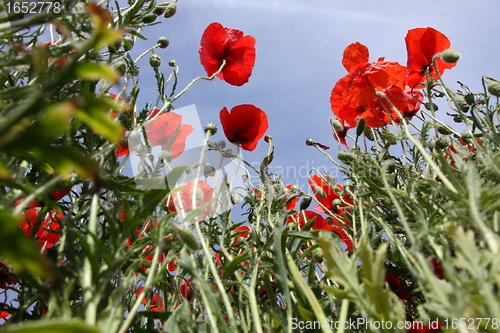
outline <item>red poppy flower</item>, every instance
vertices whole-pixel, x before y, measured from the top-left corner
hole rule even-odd
[[[268,129],[268,119],[266,113],[262,110],[252,105],[246,104],[233,107],[229,113],[225,106],[220,112],[220,121],[222,125],[225,136],[231,143],[238,144],[243,150],[253,151],[256,147],[260,139]]]
[[[296,208],[295,207],[297,203],[300,199],[301,198],[297,197],[289,202],[286,206],[287,211],[288,210],[292,210]],[[285,186],[285,188],[288,190],[290,190],[293,185],[294,184],[290,184]],[[286,195],[289,196],[290,194],[291,193],[287,191]]]
[[[149,311],[156,312],[161,311],[165,311],[164,305],[163,298],[159,293],[160,292],[156,291],[151,298],[149,307]],[[140,295],[144,288],[143,286],[142,286],[138,288],[136,293],[138,297]],[[143,304],[147,304],[149,299],[145,298],[142,301]]]
[[[242,31],[235,29],[223,27],[220,23],[214,22],[207,27],[204,32],[201,39],[199,52],[201,63],[208,75],[211,76],[219,70],[224,60],[227,61],[222,71],[216,76],[232,85],[240,86],[246,83],[251,75],[254,66],[256,54],[255,47],[255,38],[248,35],[244,36]]]
[[[161,115],[150,124],[146,125],[147,136],[152,146],[161,145],[163,150],[167,150],[172,154],[172,158],[175,158],[181,155],[184,151],[186,138],[194,129],[191,125],[185,124],[181,124],[182,120],[182,116],[173,112],[166,112]]]
[[[435,55],[449,48],[450,48],[450,41],[444,34],[432,28],[428,27],[429,28],[418,28],[410,30],[405,38],[408,56],[407,69],[407,85],[413,88],[416,84],[423,83],[425,80],[426,70],[433,78],[437,79],[437,75],[433,67],[432,60]],[[454,67],[457,63],[448,63],[437,57],[436,63],[439,74],[442,75],[445,69],[449,69]]]
[[[347,233],[346,228],[352,224],[348,221],[341,221],[337,219],[332,219],[331,217],[327,217],[325,221],[331,225],[331,226],[330,230],[338,235],[339,238],[341,242],[343,242],[346,246],[348,251],[353,251],[354,249],[352,240]]]
[[[72,187],[73,186],[69,186],[69,187],[50,193],[49,195],[53,200],[58,201],[67,195],[71,191]],[[32,200],[28,205],[28,207],[43,207],[44,205],[43,201],[41,202],[40,202],[36,200]],[[13,203],[13,205],[17,205],[21,204],[24,200],[25,199],[24,197],[17,200]]]
[[[359,43],[353,43],[344,50],[343,58],[342,62],[349,74],[337,81],[336,85],[332,90],[330,100],[332,110],[338,119],[348,124],[349,128],[355,127],[357,122],[357,118],[364,113],[371,111],[368,105],[377,100],[374,91],[382,91],[387,88],[393,86],[398,86],[403,90],[405,86],[405,67],[396,62],[390,62],[384,61],[384,58],[379,58],[377,62],[368,63],[369,57],[368,49],[363,45]]]
[[[250,235],[251,231],[250,227],[246,226],[239,226],[241,227],[237,227],[235,230],[237,233],[237,235],[234,242],[234,245],[238,244],[241,241],[243,241],[247,239]]]
[[[192,292],[191,288],[192,278],[188,278],[187,281],[185,280],[182,281],[180,287],[180,294],[181,294],[183,298],[187,299],[188,301],[192,299]]]
[[[203,181],[198,180],[195,195],[195,205],[193,208],[193,180],[186,183],[182,189],[172,197],[177,211],[182,208],[186,213],[209,202],[214,196],[215,191],[212,187]],[[206,217],[210,210],[210,206],[202,213],[202,218]]]
[[[318,201],[324,206],[331,212],[338,215],[342,216],[346,207],[349,206],[346,204],[353,204],[352,200],[347,193],[344,193],[343,200],[340,205],[334,205],[334,201],[338,199],[340,200],[340,194],[342,191],[342,186],[338,184],[331,183],[316,175],[310,177],[308,181]],[[325,211],[322,206],[317,206],[313,208],[320,213],[328,213],[328,211]]]
[[[10,316],[10,313],[5,311],[0,311],[0,319],[4,319]]]
[[[41,224],[35,235],[38,245],[46,250],[54,245],[59,241],[60,237],[58,233],[60,226],[57,221],[65,217],[59,214],[54,211],[50,211],[44,219]],[[32,230],[37,221],[39,217],[39,213],[37,209],[31,209],[26,210],[26,216],[23,220],[20,225],[21,228],[28,237],[32,234],[33,230]]]
[[[332,230],[330,226],[322,216],[317,213],[313,211],[306,210],[298,214],[289,215],[286,222],[287,226],[290,223],[298,223],[302,229],[306,223],[314,219],[314,221],[311,227],[312,230],[328,230],[326,231]]]

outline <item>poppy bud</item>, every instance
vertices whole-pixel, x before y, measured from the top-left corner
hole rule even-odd
[[[491,82],[491,81],[487,83],[487,89],[490,94],[497,97],[500,97],[500,83],[495,81]]]
[[[395,171],[396,167],[396,165],[394,161],[392,160],[387,160],[383,163],[382,167],[386,169],[387,171],[387,173],[393,173]]]
[[[314,191],[317,196],[323,199],[326,199],[326,194],[322,188],[316,185],[314,185]]]
[[[424,106],[427,110],[432,111],[432,110],[437,111],[439,109],[437,105],[433,103],[426,102],[425,104],[424,102]]]
[[[164,14],[165,10],[165,5],[169,3],[160,3],[154,8],[153,13],[158,16],[160,16]]]
[[[337,156],[339,160],[345,163],[351,162],[355,160],[355,156],[352,154],[347,152],[341,151],[339,151]]]
[[[310,197],[304,197],[300,204],[300,210],[306,210],[309,206],[311,204],[312,198]]]
[[[160,152],[159,157],[158,155],[159,160],[164,161],[167,163],[170,163],[172,159],[172,155],[169,150],[164,150]]]
[[[226,146],[226,142],[221,140],[219,141],[218,141],[216,145],[218,149],[224,149]]]
[[[300,191],[300,187],[298,185],[294,184],[290,187],[289,191],[290,190],[295,192],[299,192]]]
[[[201,247],[197,239],[191,230],[186,228],[179,228],[178,230],[177,228],[178,235],[182,242],[188,246],[189,248],[193,250],[197,250],[201,249]]]
[[[133,130],[135,131],[130,132],[128,139],[129,146],[131,147],[135,147],[141,143],[141,135],[137,130]]]
[[[463,96],[455,93],[450,93],[450,96],[452,96],[452,100],[454,101],[456,105],[455,106],[461,111],[465,113],[469,111],[470,106],[465,100]]]
[[[360,117],[358,120],[356,128],[356,136],[358,136],[359,137],[364,131],[366,122],[365,119],[366,118]]]
[[[161,57],[158,55],[154,54],[150,57],[149,61],[150,65],[154,68],[156,68],[160,66],[162,61],[161,62]]]
[[[313,139],[312,138],[308,138],[306,141],[306,145],[311,146],[313,146],[315,143]]]
[[[157,14],[156,16],[154,13],[150,13],[143,16],[142,21],[144,23],[150,23],[154,22],[157,18]]]
[[[372,129],[373,128],[367,127],[365,127],[364,132],[365,137],[370,141],[374,141],[375,139],[374,133]]]
[[[123,48],[125,51],[129,51],[133,47],[134,43],[134,41],[132,37],[131,37],[128,36],[123,38]]]
[[[437,140],[435,144],[436,148],[441,149],[446,149],[444,148],[448,147],[448,142],[442,138],[441,138]]]
[[[126,65],[125,63],[120,61],[121,62],[116,63],[114,67],[115,70],[122,76],[124,76],[125,75],[127,70]]]
[[[340,207],[342,205],[342,201],[339,199],[334,199],[332,202],[332,207]]]
[[[292,222],[287,224],[287,228],[290,230],[295,230],[297,226],[297,223]]]
[[[207,163],[204,167],[204,176],[206,177],[210,177],[215,175],[215,168],[212,166],[208,164]]]
[[[462,123],[463,121],[460,115],[457,115],[453,117],[454,122],[458,123]]]
[[[163,49],[169,46],[169,39],[167,37],[163,36],[164,37],[160,37],[157,41],[157,44],[161,45],[159,47]]]
[[[472,134],[469,132],[468,131],[464,131],[461,135],[461,140],[466,143],[471,143],[472,141]]]
[[[343,125],[339,120],[332,117],[330,117],[330,122],[332,129],[339,132],[343,132],[345,129]]]
[[[321,263],[323,261],[324,257],[324,253],[322,249],[321,248],[317,248],[312,252],[313,258],[316,262]]]
[[[216,134],[217,130],[217,127],[215,123],[209,122],[211,123],[207,123],[204,128],[205,133],[209,132],[209,135],[212,135]]]
[[[175,15],[175,14],[177,10],[177,6],[176,2],[169,2],[171,3],[166,3],[164,15],[165,18],[169,18]]]
[[[464,98],[467,103],[467,104],[472,105],[475,103],[475,97],[473,93],[469,93],[465,95]]]
[[[450,49],[447,49],[441,53],[441,57],[445,62],[450,63],[455,63],[459,60],[460,56],[460,54],[454,50]]]
[[[236,193],[232,193],[230,197],[230,199],[233,205],[236,205],[240,203],[241,201],[240,196]]]
[[[448,135],[452,134],[452,131],[447,127],[440,124],[438,126],[437,124],[437,129],[440,134],[444,135]]]
[[[176,65],[176,61],[173,59],[172,59],[168,61],[168,65],[171,67],[175,67]]]

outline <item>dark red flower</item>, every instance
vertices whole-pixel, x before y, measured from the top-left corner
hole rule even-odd
[[[434,274],[437,278],[442,279],[444,278],[444,272],[441,261],[439,259],[433,258],[432,260],[431,258],[431,263],[433,270]]]
[[[409,301],[413,298],[412,297],[407,290],[407,286],[399,275],[395,273],[388,273],[390,274],[386,274],[386,280],[385,280],[389,285],[390,289],[402,300],[406,300]]]
[[[220,23],[214,22],[209,25],[205,30],[201,39],[199,52],[201,63],[208,75],[211,76],[219,70],[224,60],[226,61],[225,68],[216,76],[232,85],[240,86],[246,83],[251,75],[254,66],[256,54],[255,47],[255,38],[249,35],[244,36],[242,31],[235,29],[223,27]]]
[[[262,110],[252,105],[245,104],[233,107],[229,113],[225,106],[220,112],[220,120],[226,137],[231,143],[238,144],[243,150],[253,151],[268,128],[268,119],[266,113]]]
[[[437,79],[437,75],[433,67],[432,60],[435,55],[449,48],[450,48],[450,41],[444,34],[432,28],[428,27],[429,28],[418,28],[409,30],[407,35],[405,38],[408,56],[407,69],[407,86],[412,87],[426,80],[425,74],[427,70],[433,78]],[[437,57],[436,63],[439,74],[443,74],[444,70],[452,68],[457,64],[455,63],[448,63]]]
[[[161,145],[163,150],[167,150],[172,154],[172,158],[175,158],[181,155],[184,151],[186,138],[194,129],[190,124],[181,124],[182,120],[182,116],[173,112],[166,112],[161,115],[150,124],[146,125],[147,136],[152,146]]]

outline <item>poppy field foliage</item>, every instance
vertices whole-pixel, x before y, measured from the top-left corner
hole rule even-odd
[[[369,47],[357,42],[345,46],[343,54],[331,54],[346,68],[331,85],[330,107],[324,114],[332,134],[329,142],[317,142],[304,136],[305,145],[325,156],[343,173],[340,179],[312,168],[307,175],[308,190],[283,182],[281,175],[270,172],[274,157],[273,140],[279,140],[280,131],[268,122],[269,111],[243,100],[238,106],[220,100],[212,121],[203,128],[204,141],[194,150],[190,143],[197,130],[196,124],[178,108],[178,98],[187,104],[192,85],[210,85],[215,77],[240,90],[252,79],[259,44],[251,34],[215,21],[199,32],[199,63],[161,59],[170,39],[162,37],[134,59],[131,52],[148,28],[176,14],[177,1],[157,3],[136,0],[121,8],[114,2],[70,2],[58,13],[46,13],[27,19],[13,15],[9,24],[0,23],[0,253],[0,321],[4,332],[498,332],[500,315],[500,241],[499,237],[500,191],[500,82],[490,77],[480,77],[484,90],[473,93],[463,82],[457,91],[445,83],[446,72],[461,64],[446,34],[429,27],[417,27],[401,34],[401,45],[407,47],[407,64],[381,58],[370,60]],[[142,106],[138,67],[147,56],[156,81],[158,99]],[[214,152],[229,160],[245,174],[229,177],[221,166],[205,161],[204,155]],[[182,88],[178,81],[183,66],[198,66],[201,75]],[[140,177],[133,178],[125,169],[132,158],[137,158]],[[264,151],[257,166],[244,159],[243,153]],[[196,164],[181,162],[196,151]],[[218,132],[225,140],[213,139]]]

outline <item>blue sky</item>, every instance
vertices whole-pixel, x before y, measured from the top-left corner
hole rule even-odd
[[[178,13],[170,19],[160,18],[161,24],[147,28],[143,33],[150,40],[138,43],[133,52],[138,54],[156,43],[157,37],[168,36],[171,44],[167,49],[156,49],[163,60],[162,71],[169,74],[168,59],[175,59],[180,66],[179,87],[183,87],[194,78],[205,74],[198,57],[199,41],[204,30],[211,22],[218,22],[227,27],[236,28],[256,38],[257,59],[250,81],[241,87],[232,86],[221,80],[200,81],[174,104],[177,109],[195,103],[202,123],[214,122],[220,126],[215,139],[223,139],[218,113],[225,106],[229,108],[241,104],[253,104],[267,112],[269,119],[269,134],[273,136],[275,147],[274,171],[286,170],[283,179],[285,183],[298,183],[301,187],[306,185],[305,169],[324,166],[335,173],[326,157],[304,143],[308,137],[331,147],[330,153],[335,158],[338,147],[329,124],[330,111],[329,96],[335,82],[347,73],[341,64],[343,49],[357,40],[369,48],[371,62],[380,57],[406,65],[406,50],[404,38],[409,29],[420,27],[433,27],[448,36],[454,49],[462,55],[458,65],[445,73],[444,79],[454,89],[458,89],[457,79],[466,84],[474,91],[481,89],[481,75],[500,79],[500,42],[497,37],[500,27],[498,16],[500,5],[496,0],[460,1],[441,0],[437,1],[422,0],[417,2],[378,0],[331,1],[323,0],[300,1],[292,0],[178,0]],[[157,99],[154,73],[147,63],[147,56],[141,65],[139,107]],[[261,161],[267,150],[266,142],[261,141],[254,152],[244,152],[245,159],[250,162]]]

